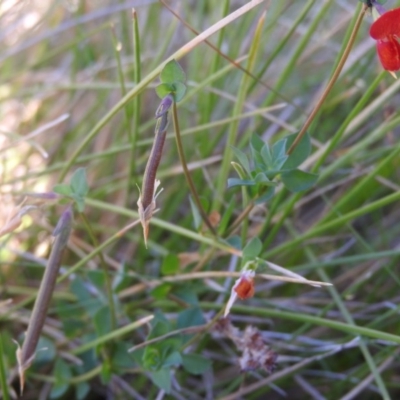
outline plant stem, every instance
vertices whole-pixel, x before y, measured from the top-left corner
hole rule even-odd
[[[129,197],[132,191],[133,183],[132,179],[136,171],[136,151],[140,120],[140,113],[141,109],[140,98],[140,94],[139,94],[133,98],[133,117],[131,133],[129,137],[131,146],[130,163],[128,175],[128,184],[127,191],[126,206],[129,206]],[[132,9],[133,35],[133,43],[135,64],[134,66],[133,80],[136,85],[141,79],[141,69],[140,46],[140,36],[137,15],[136,10]]]
[[[201,215],[204,222],[214,236],[217,236],[217,232],[210,222],[206,213],[202,205],[199,197],[190,174],[186,161],[185,157],[181,138],[178,118],[177,111],[176,103],[174,101],[173,106],[173,121],[175,133],[177,148],[180,160],[184,173],[187,182],[189,186],[190,191],[194,201]]]
[[[137,96],[159,75],[166,63],[174,59],[178,60],[191,51],[210,36],[249,11],[253,8],[262,3],[265,0],[252,0],[248,3],[247,3],[207,29],[187,43],[166,59],[164,63],[158,66],[145,77],[131,90],[105,115],[97,123],[85,137],[68,160],[61,172],[58,181],[62,182],[70,169],[86,146],[91,142],[101,130],[116,114],[123,107],[130,101]]]
[[[5,400],[10,400],[7,381],[6,372],[4,364],[5,356],[3,345],[3,337],[0,333],[0,381],[2,392],[2,398]]]
[[[340,60],[331,78],[313,110],[307,119],[299,133],[287,152],[287,154],[291,154],[306,133],[309,127],[313,121],[316,115],[321,108],[326,98],[330,92],[341,72],[356,38],[359,29],[368,7],[364,4],[362,9],[359,14],[357,19],[353,30],[349,40]]]

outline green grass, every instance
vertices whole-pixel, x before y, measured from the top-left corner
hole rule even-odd
[[[135,5],[135,19],[128,3],[80,2],[76,10],[67,8],[68,2],[50,2],[38,8],[24,2],[0,13],[2,74],[0,88],[0,229],[7,231],[0,239],[0,346],[0,381],[5,400],[20,392],[15,340],[22,345],[53,243],[52,232],[69,201],[39,198],[25,193],[51,192],[57,183],[69,184],[73,172],[84,166],[89,187],[82,215],[75,209],[72,233],[61,260],[61,268],[33,362],[25,372],[24,399],[39,398],[80,399],[104,398],[229,399],[398,399],[400,391],[397,376],[400,338],[398,249],[400,188],[399,183],[399,82],[382,69],[368,31],[373,19],[368,12],[357,30],[357,20],[363,7],[360,2],[266,1],[232,15],[241,3],[228,1],[171,2],[167,4],[184,19],[184,25],[160,2],[145,2]],[[231,145],[249,154],[251,135],[256,134],[270,145],[302,128],[313,109],[317,109],[307,130],[313,147],[300,169],[319,174],[318,182],[306,191],[292,193],[279,182],[272,200],[254,206],[251,189],[227,188],[227,178],[239,178]],[[172,115],[179,123],[182,146],[179,152],[174,139],[176,123],[170,124],[157,176],[163,190],[157,198],[157,212],[152,219],[146,250],[136,205],[154,135],[155,113],[161,101],[154,91],[165,63],[175,58],[186,73],[187,93]],[[219,337],[215,332],[238,273],[246,262],[258,260],[254,297],[234,302],[229,321],[242,333],[251,325],[259,331],[268,347],[279,356],[271,374],[262,368],[240,372],[237,330]],[[264,260],[309,279],[333,284],[320,287],[263,278],[258,274],[275,274]],[[188,165],[191,180],[217,234],[213,236],[189,198],[193,198],[180,162],[181,149]],[[322,102],[318,101],[340,66],[351,38],[355,38],[345,65]],[[387,1],[387,8],[400,7],[400,1]]]

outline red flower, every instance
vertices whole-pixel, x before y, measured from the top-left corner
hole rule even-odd
[[[225,318],[229,313],[231,308],[238,297],[242,300],[247,299],[254,296],[254,282],[255,270],[242,269],[239,279],[237,279],[234,285],[231,290],[231,294],[226,306],[224,316]]]
[[[254,282],[253,278],[241,277],[238,284],[234,286],[234,291],[236,292],[238,297],[243,300],[254,296]]]
[[[371,25],[370,32],[370,36],[377,41],[377,51],[382,65],[385,70],[392,71],[400,70],[400,45],[399,41],[400,35],[400,7],[386,12],[382,15]]]

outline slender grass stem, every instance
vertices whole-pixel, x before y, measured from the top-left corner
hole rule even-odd
[[[235,304],[232,308],[231,312],[242,313],[246,315],[258,316],[266,318],[271,317],[301,322],[307,322],[317,326],[322,326],[330,328],[357,336],[358,335],[381,340],[385,340],[394,343],[400,344],[400,336],[382,331],[356,325],[352,325],[348,323],[326,318],[322,318],[302,313],[290,312],[283,310],[266,307],[260,308],[249,307],[245,305],[239,305]],[[221,305],[210,302],[201,302],[201,306],[206,309],[219,310]]]
[[[137,146],[140,122],[141,104],[141,96],[139,94],[133,98],[133,112],[132,131],[130,137],[130,141],[131,149],[129,169],[127,182],[128,182],[126,204],[128,207],[130,200],[130,196],[134,185],[133,178],[136,172],[137,150]],[[138,19],[136,10],[132,9],[133,38],[133,47],[135,63],[134,67],[133,80],[137,85],[141,80],[141,55],[140,36]]]
[[[159,65],[154,69],[145,77],[114,106],[107,114],[102,117],[90,131],[82,141],[71,156],[61,172],[59,178],[59,182],[62,182],[71,168],[75,163],[77,158],[91,141],[92,141],[101,130],[116,114],[123,107],[136,96],[140,94],[161,72],[165,64],[172,60],[178,60],[191,51],[210,36],[252,9],[263,2],[265,0],[252,0],[230,14],[203,32],[198,36],[187,43],[166,59],[164,63]]]
[[[5,354],[3,344],[3,336],[4,335],[0,334],[0,383],[2,391],[2,396],[3,400],[10,400],[8,386],[6,374],[5,363]]]
[[[363,19],[368,9],[368,5],[363,4],[362,8],[359,14],[357,19],[353,30],[346,47],[344,52],[333,74],[320,98],[318,100],[316,105],[304,124],[297,136],[288,150],[286,154],[291,154],[306,133],[309,127],[313,121],[323,104],[338,78],[349,55],[354,43]]]
[[[211,223],[202,205],[198,194],[192,179],[187,165],[180,133],[180,132],[176,103],[174,102],[172,107],[173,113],[173,121],[175,133],[177,148],[180,160],[184,173],[187,182],[192,196],[195,203],[199,211],[204,222],[210,231],[214,236],[217,236],[217,232]]]

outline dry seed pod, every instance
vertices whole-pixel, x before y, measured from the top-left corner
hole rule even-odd
[[[156,174],[161,158],[167,130],[168,122],[168,112],[164,113],[158,118],[155,130],[156,134],[148,161],[146,167],[143,178],[142,188],[139,199],[137,203],[140,220],[143,228],[144,237],[146,248],[149,229],[149,223],[156,209],[156,205],[157,189],[161,181],[156,180]]]

